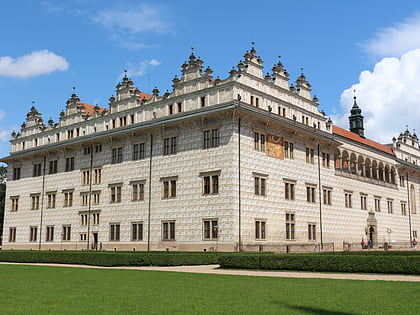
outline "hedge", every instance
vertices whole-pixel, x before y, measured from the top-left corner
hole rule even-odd
[[[166,266],[193,265],[218,264],[218,254],[208,252],[204,253],[184,252],[171,253],[165,252],[118,252],[64,251],[30,251],[9,250],[5,251],[0,251],[0,261],[7,262],[38,263],[80,264],[102,266]]]
[[[304,271],[327,272],[371,273],[404,274],[411,274],[420,275],[420,255],[407,255],[403,256],[391,255],[365,255],[313,254],[284,254],[256,255],[238,254],[232,255],[224,254],[219,257],[219,263],[222,268],[256,269],[269,270],[285,270]]]

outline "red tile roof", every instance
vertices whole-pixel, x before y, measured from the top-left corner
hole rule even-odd
[[[332,133],[337,135],[351,140],[365,145],[384,152],[389,154],[394,155],[394,153],[391,147],[387,146],[366,138],[361,137],[355,133],[352,132],[334,125],[332,131],[334,132]]]
[[[92,115],[95,111],[94,109],[95,107],[96,106],[84,103],[79,103],[80,105],[84,107],[84,114],[87,115]],[[108,109],[99,107],[99,113],[101,113],[107,111],[107,110]]]
[[[152,97],[152,95],[142,92],[140,92],[138,96],[138,100],[140,101],[144,99],[147,100],[151,99]]]

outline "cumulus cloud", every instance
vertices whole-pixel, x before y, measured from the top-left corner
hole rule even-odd
[[[413,17],[406,19],[403,23],[399,23],[392,27],[385,28],[376,34],[375,38],[366,41],[361,45],[367,53],[372,56],[381,58],[386,57],[399,57],[406,52],[415,49],[420,48],[420,13],[418,13]]]
[[[334,117],[335,123],[347,129],[348,129],[348,115],[353,103],[354,90],[356,90],[357,102],[365,118],[364,121],[365,135],[370,138],[383,143],[390,143],[393,137],[404,131],[407,124],[412,132],[415,127],[420,135],[420,127],[418,122],[420,121],[420,91],[419,87],[420,77],[420,49],[415,49],[404,54],[399,58],[384,58],[374,66],[373,71],[363,71],[359,77],[359,82],[343,92],[340,101],[340,105],[343,110],[344,114]]]
[[[56,71],[66,71],[70,65],[65,58],[47,50],[42,50],[40,51],[35,51],[30,54],[15,58],[8,56],[0,57],[0,76],[27,78],[50,73]]]
[[[161,64],[161,62],[155,59],[150,59],[152,60],[145,60],[136,65],[129,63],[127,65],[127,75],[131,77],[135,77],[142,76],[146,73],[147,70],[153,67],[155,67]]]

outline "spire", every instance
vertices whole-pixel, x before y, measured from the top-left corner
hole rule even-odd
[[[351,115],[347,118],[349,118],[350,131],[357,134],[362,137],[364,137],[364,129],[363,125],[364,119],[363,115],[361,115],[361,110],[357,104],[356,98],[355,94],[353,98],[354,102],[350,112]],[[356,92],[354,89],[354,93]]]

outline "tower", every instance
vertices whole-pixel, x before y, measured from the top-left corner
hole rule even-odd
[[[348,117],[349,119],[350,131],[357,134],[362,137],[364,137],[364,133],[363,120],[364,118],[362,114],[361,116],[361,110],[358,106],[356,100],[356,96],[354,96],[354,103],[352,107],[350,113],[352,114]]]

